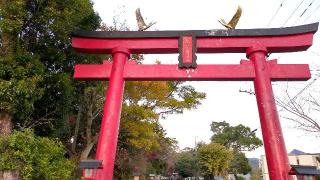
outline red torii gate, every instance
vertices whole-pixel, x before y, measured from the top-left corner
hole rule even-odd
[[[86,32],[80,31],[72,33],[72,46],[77,52],[87,53],[112,54],[114,62],[107,62],[97,65],[75,65],[74,78],[84,80],[109,80],[96,155],[96,161],[89,161],[82,167],[93,168],[98,168],[96,179],[112,180],[113,176],[114,162],[116,150],[119,125],[124,86],[125,81],[158,81],[168,80],[191,81],[254,81],[255,90],[263,138],[269,173],[271,180],[284,180],[292,178],[288,175],[290,167],[271,85],[271,81],[304,81],[310,78],[309,66],[305,64],[277,64],[277,60],[266,61],[267,53],[304,51],[312,45],[313,34],[317,31],[318,23],[307,25],[283,28],[261,29],[211,30],[175,31],[150,31],[142,32],[138,31],[114,32]],[[246,53],[248,60],[241,60],[239,65],[196,65],[196,53]],[[149,54],[179,53],[179,65],[156,64],[151,65],[136,64],[128,59],[132,53]]]

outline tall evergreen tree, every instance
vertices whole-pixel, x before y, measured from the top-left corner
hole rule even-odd
[[[74,65],[80,63],[101,63],[103,59],[110,60],[110,55],[86,55],[75,53],[72,49],[70,41],[70,33],[76,29],[93,30],[100,28],[100,17],[94,12],[91,0],[9,0],[1,0],[0,17],[0,36],[1,40],[0,67],[0,134],[7,134],[11,132],[12,126],[17,129],[33,128],[36,135],[60,138],[67,148],[69,157],[82,158],[93,157],[99,131],[101,117],[107,83],[103,82],[91,82],[75,81],[72,77]],[[166,137],[165,132],[157,120],[168,114],[181,113],[186,109],[195,109],[206,96],[202,93],[196,92],[194,88],[179,82],[127,82],[126,87],[121,122],[116,170],[118,169],[119,177],[128,176],[134,169],[133,162],[140,157],[144,157],[140,163],[142,172],[146,172],[150,168],[158,172],[164,169],[170,169],[171,163],[167,155],[174,151],[175,141]],[[133,59],[141,62],[142,56],[134,55]],[[115,30],[115,28],[105,28],[105,30]]]
[[[213,132],[213,136],[211,138],[212,142],[219,143],[232,150],[233,150],[234,157],[231,163],[230,169],[229,171],[234,174],[235,178],[238,179],[237,174],[248,174],[251,170],[248,160],[245,156],[246,155],[240,151],[251,151],[261,146],[262,146],[262,142],[257,136],[256,138],[255,130],[252,131],[250,128],[245,126],[241,124],[236,126],[230,126],[230,124],[224,121],[220,122],[212,122],[211,127],[211,131]]]
[[[1,46],[1,69],[0,73],[1,85],[0,90],[1,108],[1,117],[7,117],[5,121],[1,118],[1,127],[8,126],[3,122],[9,122],[13,117],[15,122],[15,127],[34,127],[40,129],[39,133],[50,134],[61,121],[57,121],[57,119],[65,119],[70,110],[72,100],[71,96],[73,91],[71,78],[72,68],[76,60],[85,60],[81,56],[75,55],[71,48],[69,35],[73,30],[78,28],[90,30],[96,29],[100,23],[100,17],[93,11],[92,3],[88,0],[54,0],[50,1],[42,0],[14,0],[9,3],[5,0],[2,0],[0,12]]]

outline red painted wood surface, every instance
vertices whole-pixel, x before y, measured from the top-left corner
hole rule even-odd
[[[114,163],[116,152],[117,142],[119,130],[120,118],[122,103],[124,87],[124,80],[123,76],[124,70],[124,65],[128,58],[129,54],[129,50],[124,48],[114,48],[112,52],[113,56],[113,66],[111,67],[111,71],[108,86],[101,124],[99,137],[97,146],[96,155],[96,159],[102,160],[102,168],[97,170],[97,175],[96,179],[111,180],[113,179],[113,175]]]
[[[256,76],[254,82],[255,91],[259,113],[264,145],[267,160],[269,176],[271,180],[275,180],[279,179],[282,180],[293,179],[289,176],[290,166],[283,136],[275,101],[271,84],[270,75],[267,63],[266,58],[267,51],[265,47],[254,47],[252,48],[248,48],[247,55],[254,65],[255,69]]]
[[[101,170],[99,168],[97,179],[112,180],[113,169],[118,132],[124,83],[125,80],[173,80],[196,81],[228,80],[229,81],[249,80],[254,81],[256,95],[269,173],[271,180],[286,180],[291,178],[288,174],[290,168],[284,141],[272,91],[271,81],[286,80],[306,80],[310,78],[309,65],[277,64],[276,60],[270,61],[266,61],[266,53],[303,51],[312,45],[313,32],[276,36],[242,36],[232,37],[228,36],[220,37],[195,37],[196,41],[196,53],[246,53],[250,61],[243,61],[238,65],[199,65],[194,69],[181,69],[176,65],[138,65],[128,60],[128,50],[132,53],[146,54],[150,53],[157,54],[179,53],[179,37],[143,38],[98,38],[72,37],[72,47],[79,52],[90,53],[100,53],[104,54],[113,52],[113,62],[96,65],[76,65],[74,77],[78,79],[87,80],[109,80],[109,83],[97,150],[96,159],[103,160],[103,166]],[[186,40],[184,52],[188,52],[188,44]],[[185,59],[189,62],[189,56],[185,53]]]
[[[176,80],[187,81],[249,81],[249,80],[253,81],[256,76],[253,65],[249,62],[238,65],[198,65],[196,69],[181,69],[176,66],[178,65],[146,65],[136,64],[132,61],[128,61],[124,66],[124,72],[123,76],[126,81],[146,80],[151,81]],[[285,80],[290,81],[303,81],[310,78],[310,72],[307,64],[277,64],[270,60],[267,64],[270,74],[271,80],[277,81],[281,81]],[[84,80],[108,80],[110,77],[112,62],[99,65],[91,64],[80,64],[75,66],[74,78]]]
[[[246,49],[256,43],[268,48],[268,53],[285,52],[293,52],[306,50],[307,48],[311,46],[313,34],[309,33],[310,34],[302,34],[276,37],[203,37],[196,40],[197,53],[225,53],[229,52],[236,53],[245,53]],[[72,37],[72,47],[79,52],[90,53],[99,53],[103,54],[110,53],[114,47],[125,47],[130,49],[131,53],[148,54],[161,54],[178,53],[178,38],[151,38],[143,39],[145,38],[137,39],[100,39],[88,38]]]
[[[182,37],[182,59],[184,64],[192,64],[193,58],[193,47],[192,36],[184,36],[186,37]]]

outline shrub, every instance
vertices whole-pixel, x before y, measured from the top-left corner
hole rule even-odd
[[[32,130],[28,129],[22,131],[14,131],[11,135],[7,136],[0,137],[0,171],[7,171],[18,170],[22,179],[71,179],[73,172],[75,168],[75,164],[64,156],[65,155],[65,151],[64,147],[61,142],[44,137],[39,137],[35,136]]]

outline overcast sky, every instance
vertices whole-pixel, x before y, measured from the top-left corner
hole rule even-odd
[[[223,18],[228,21],[233,15],[239,4],[243,10],[241,18],[237,26],[238,29],[282,27],[312,23],[320,20],[320,0],[314,0],[229,0],[199,0],[195,1],[177,0],[160,0],[156,1],[148,0],[93,0],[95,9],[107,25],[113,25],[114,16],[119,22],[125,22],[130,29],[137,30],[136,22],[134,13],[135,9],[139,7],[143,16],[149,21],[157,21],[156,25],[150,30],[195,30],[224,29],[216,20]],[[185,147],[193,147],[196,141],[203,141],[208,142],[212,134],[210,130],[210,125],[212,121],[226,121],[233,125],[243,124],[253,129],[258,129],[257,133],[258,137],[262,138],[256,101],[255,96],[244,93],[240,93],[239,90],[253,90],[253,82],[187,82],[196,88],[196,90],[207,93],[207,97],[198,109],[190,111],[186,111],[180,115],[171,115],[161,122],[169,137],[176,138],[181,149]],[[294,125],[287,120],[281,118],[282,128],[288,153],[293,149],[298,149],[306,152],[313,153],[320,152],[320,139],[294,128]],[[320,66],[319,33],[315,35],[314,44],[307,52],[274,54],[270,55],[272,59],[277,58],[279,63],[302,64],[306,63],[310,64],[312,70]],[[239,64],[240,59],[245,59],[245,54],[211,54],[209,55],[198,55],[198,64]],[[293,83],[279,82],[273,83],[275,95],[279,97],[283,96],[283,90],[289,87],[290,93],[294,94],[299,91],[310,82],[303,82]],[[176,54],[174,55],[145,55],[146,63],[152,63],[159,59],[163,65],[166,63],[174,64],[178,63]],[[264,149],[260,148],[253,152],[245,153],[250,157],[258,157],[264,153]],[[308,91],[311,92],[313,88],[318,88],[320,83],[317,81]],[[278,108],[280,116],[285,116],[286,114]],[[319,75],[319,71],[312,71],[313,76]]]

